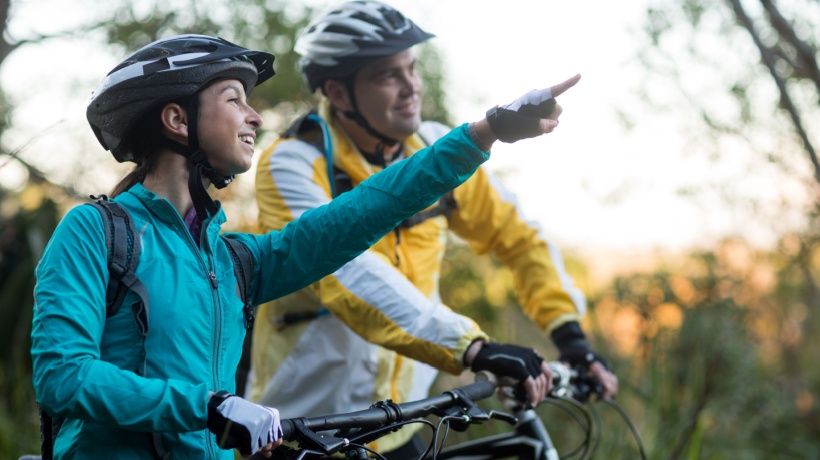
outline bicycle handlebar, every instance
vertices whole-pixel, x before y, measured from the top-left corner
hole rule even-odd
[[[383,401],[375,404],[370,408],[354,412],[314,417],[287,419],[282,420],[283,438],[288,441],[294,440],[302,427],[314,432],[319,431],[353,428],[374,428],[426,416],[450,408],[465,397],[470,401],[480,400],[492,395],[496,387],[496,383],[489,380],[479,380],[474,383],[445,392],[439,395],[424,399],[400,404],[396,404],[391,401]]]
[[[484,399],[492,395],[499,384],[483,375],[474,383],[447,391],[439,395],[420,400],[397,404],[389,400],[377,402],[368,409],[353,412],[310,417],[302,417],[282,420],[283,438],[288,441],[295,440],[300,431],[305,436],[310,436],[309,432],[314,433],[318,431],[350,429],[370,429],[419,418],[448,409],[460,403],[464,406],[470,405],[474,401]],[[595,390],[586,385],[586,392],[579,391],[580,385],[586,378],[575,369],[571,369],[561,362],[548,362],[553,375],[553,388],[551,396],[585,398]]]

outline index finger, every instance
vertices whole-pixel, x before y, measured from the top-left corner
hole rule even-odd
[[[568,79],[563,82],[556,85],[550,87],[550,90],[552,97],[556,97],[575,85],[580,80],[581,76],[580,74],[576,74],[576,75]]]

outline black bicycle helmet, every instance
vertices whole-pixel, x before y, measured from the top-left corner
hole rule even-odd
[[[295,51],[302,56],[299,62],[300,69],[312,90],[320,87],[326,79],[345,79],[372,61],[395,54],[435,36],[423,30],[397,10],[390,6],[375,0],[356,0],[347,2],[333,9],[316,19],[299,36],[294,47]]]
[[[217,37],[188,34],[158,40],[141,48],[112,70],[94,92],[87,109],[87,118],[99,142],[120,162],[133,161],[139,164],[143,159],[133,156],[137,153],[124,149],[123,141],[137,122],[151,110],[171,101],[187,100],[186,111],[188,118],[188,146],[166,137],[161,138],[162,146],[187,158],[189,166],[188,188],[199,220],[204,220],[218,211],[218,204],[208,195],[203,176],[218,188],[224,187],[233,180],[233,176],[226,176],[215,170],[199,147],[197,124],[199,108],[198,93],[214,80],[225,78],[234,78],[241,81],[247,93],[274,75],[273,64],[274,56],[269,53],[249,50]]]
[[[269,53],[249,50],[217,37],[190,34],[175,36],[153,42],[135,52],[112,70],[94,92],[87,108],[87,118],[97,138],[104,148],[110,151],[119,162],[132,161],[139,163],[141,159],[132,157],[132,153],[122,151],[122,141],[137,120],[148,111],[165,103],[194,95],[214,80],[228,77],[240,80],[248,93],[256,86],[274,75],[272,64],[275,57]]]

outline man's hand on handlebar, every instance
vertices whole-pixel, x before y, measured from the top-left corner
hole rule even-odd
[[[510,344],[502,344],[488,343],[478,339],[468,349],[465,353],[465,362],[474,372],[483,371],[488,371],[497,376],[502,384],[506,379],[511,381],[522,389],[525,395],[526,402],[532,406],[537,406],[546,396],[552,388],[552,375],[549,366],[533,349]]]
[[[618,378],[609,370],[605,359],[593,351],[578,323],[573,320],[556,328],[552,333],[552,339],[560,353],[560,360],[566,362],[572,366],[582,366],[588,369],[590,374],[602,387],[601,398],[610,399],[616,397],[618,390]]]

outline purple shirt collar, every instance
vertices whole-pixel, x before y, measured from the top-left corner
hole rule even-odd
[[[201,221],[197,218],[197,214],[195,208],[191,207],[186,213],[184,217],[184,221],[190,232],[198,247],[200,243],[201,225]]]

